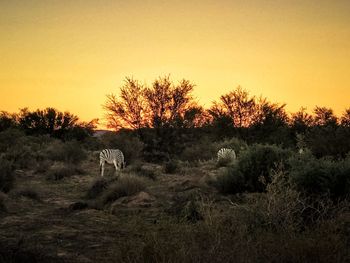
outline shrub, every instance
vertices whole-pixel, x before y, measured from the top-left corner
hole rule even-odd
[[[220,191],[220,192],[224,194],[237,193],[243,192],[245,189],[245,180],[244,176],[237,166],[238,165],[234,165],[225,169],[217,178],[216,180],[211,183]]]
[[[246,150],[242,151],[236,164],[224,171],[222,175],[218,177],[218,180],[216,184],[219,190],[225,193],[235,193],[244,191],[253,192],[261,192],[265,190],[266,184],[271,181],[270,176],[271,169],[277,168],[277,164],[283,163],[281,164],[287,163],[287,159],[290,155],[290,151],[281,148],[273,145],[263,145],[257,144],[247,148]]]
[[[103,205],[110,203],[124,196],[130,196],[139,192],[145,189],[147,185],[147,181],[143,178],[137,176],[129,175],[119,176],[119,180],[113,183],[102,193],[101,198],[100,200]]]
[[[227,139],[227,138],[222,141],[217,142],[213,143],[213,145],[215,148],[215,153],[216,155],[218,151],[223,148],[229,148],[234,150],[237,155],[242,151],[246,149],[248,146],[246,142],[235,137],[231,137],[233,138]]]
[[[95,179],[89,188],[87,193],[86,196],[88,199],[92,199],[96,198],[103,192],[104,192],[107,187],[109,183],[109,182],[107,179],[103,178],[97,178],[99,179]]]
[[[207,137],[204,137],[190,144],[187,144],[184,149],[180,156],[181,160],[186,161],[195,162],[199,160],[209,160],[216,157],[217,149],[216,151],[216,146],[213,144],[211,139]]]
[[[9,160],[12,161],[15,168],[23,169],[24,168],[31,168],[36,165],[36,160],[35,153],[32,148],[28,145],[21,144],[19,141],[18,143],[14,145],[5,153],[4,157]]]
[[[6,193],[13,188],[15,179],[13,166],[11,162],[5,159],[0,157],[0,191],[1,191]]]
[[[142,165],[142,163],[138,163],[134,164],[131,170],[139,176],[144,177],[145,177],[152,180],[156,180],[157,176],[154,170],[150,168],[147,168]]]
[[[57,140],[49,145],[46,150],[46,155],[52,160],[56,161],[60,161],[72,164],[78,164],[85,159],[86,159],[87,155],[85,151],[82,148],[80,144],[76,141],[71,141],[63,143]]]
[[[319,195],[330,194],[332,198],[337,198],[339,197],[343,198],[349,195],[350,191],[350,160],[348,159],[336,161],[328,158],[317,159],[310,153],[299,155],[295,155],[289,159],[290,171],[290,178],[295,183],[299,190],[309,194],[315,194]]]
[[[291,152],[274,145],[263,145],[257,144],[252,146],[251,146],[241,153],[240,157],[238,160],[238,167],[244,177],[245,185],[246,190],[250,192],[260,192],[265,190],[265,185],[262,180],[269,184],[270,180],[270,176],[269,175],[271,170],[281,163],[283,164],[287,162],[287,158],[290,156]]]
[[[139,159],[141,156],[144,145],[143,144],[136,135],[135,136],[132,132],[126,131],[122,131],[118,133],[112,132],[108,132],[104,134],[101,136],[101,140],[103,143],[105,148],[111,148],[120,149],[123,153],[127,164],[130,164]]]
[[[179,163],[175,160],[171,160],[167,162],[166,162],[164,166],[164,169],[165,173],[170,174],[172,174],[178,171],[179,167]]]
[[[19,138],[24,137],[25,135],[23,132],[17,129],[16,129],[11,128],[4,131],[0,132],[0,152],[5,152],[19,140]]]
[[[210,138],[204,137],[198,140],[193,143],[186,145],[184,150],[180,156],[181,160],[193,162],[200,160],[209,160],[217,157],[217,152],[222,148],[230,148],[235,150],[236,154],[238,154],[248,146],[244,141],[234,137],[220,141],[213,142]]]
[[[50,180],[60,180],[64,178],[69,177],[76,174],[82,174],[83,172],[80,168],[74,165],[70,164],[57,164],[53,166],[52,166],[48,172],[47,175],[47,179]]]

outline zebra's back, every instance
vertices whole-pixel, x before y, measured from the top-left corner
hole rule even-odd
[[[102,162],[106,162],[110,164],[112,164],[115,160],[119,167],[120,164],[120,168],[124,163],[124,156],[121,150],[117,149],[105,149],[100,152],[100,161]]]
[[[228,159],[228,158],[233,160],[236,159],[236,154],[234,150],[229,148],[223,148],[219,150],[217,155],[218,159],[218,161],[221,159]]]

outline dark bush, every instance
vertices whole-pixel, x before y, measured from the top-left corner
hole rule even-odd
[[[70,164],[67,165],[61,164],[57,165],[53,165],[55,166],[51,167],[47,174],[47,179],[50,180],[60,180],[67,177],[78,174],[82,174],[83,172],[80,168],[74,165]]]
[[[236,164],[232,167],[228,168],[218,179],[217,184],[218,189],[226,193],[235,193],[244,191],[253,192],[260,192],[265,191],[266,185],[271,181],[270,176],[271,170],[277,167],[277,165],[283,164],[287,162],[287,158],[290,156],[291,152],[274,145],[264,145],[256,144],[249,147],[241,153]]]
[[[52,160],[57,161],[59,161],[72,164],[78,164],[82,161],[86,159],[87,155],[85,151],[77,141],[72,141],[66,142],[64,143],[57,140],[49,145],[46,150],[47,157]]]
[[[4,193],[0,192],[0,214],[3,212],[7,212],[7,208],[5,204],[6,195]],[[0,261],[1,263],[1,259],[0,257]]]
[[[230,166],[232,167],[228,167],[224,170],[223,170],[222,174],[218,176],[217,180],[212,182],[215,187],[223,194],[238,193],[245,191],[245,180],[244,176],[237,166]]]
[[[215,148],[215,157],[217,157],[217,153],[220,149],[225,148],[229,148],[234,150],[237,155],[239,155],[239,153],[247,148],[248,146],[246,142],[235,137],[233,137],[229,139],[227,137],[225,140],[213,143],[213,147]]]
[[[0,132],[0,152],[5,152],[11,147],[18,142],[19,138],[23,137],[25,136],[24,132],[20,131],[21,130],[11,128],[4,131]]]
[[[172,174],[178,171],[179,169],[179,165],[178,161],[174,160],[169,160],[171,161],[166,162],[164,166],[164,169],[165,173],[170,174]]]
[[[108,186],[108,187],[102,194],[100,200],[101,204],[104,205],[112,202],[124,196],[130,196],[139,192],[145,189],[147,185],[147,183],[146,179],[137,176],[125,175],[120,177],[119,178],[116,182],[115,182]]]
[[[130,131],[121,131],[118,133],[112,132],[108,132],[104,134],[101,136],[101,140],[104,146],[104,148],[119,149],[123,152],[127,165],[132,163],[137,160],[141,158],[143,148],[143,144],[136,135]]]
[[[245,190],[249,192],[260,192],[265,190],[266,184],[270,182],[270,171],[275,168],[279,165],[287,162],[287,158],[290,156],[291,152],[274,145],[264,145],[256,144],[251,146],[246,150],[242,152],[238,160],[238,168],[244,177],[245,185]]]
[[[0,191],[1,191],[6,193],[13,188],[15,179],[13,166],[11,162],[5,159],[0,157]]]
[[[103,178],[97,178],[99,179],[95,179],[93,183],[91,185],[87,192],[86,197],[89,199],[93,199],[98,197],[107,187],[109,183],[109,182],[107,179]]]
[[[334,198],[342,197],[343,198],[349,195],[350,191],[350,159],[335,161],[328,158],[317,159],[310,153],[306,153],[293,156],[289,161],[290,169],[290,179],[295,183],[299,190],[307,193],[320,195],[329,194]]]
[[[157,176],[154,170],[155,169],[145,167],[141,164],[143,163],[138,163],[134,164],[131,170],[139,176],[144,177],[145,177],[152,180],[156,180]]]

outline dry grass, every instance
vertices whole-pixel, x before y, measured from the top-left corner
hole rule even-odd
[[[101,179],[95,163],[86,162],[84,168],[89,173],[82,175],[77,174],[55,182],[46,180],[43,176],[35,174],[18,178],[18,190],[25,186],[29,189],[39,188],[41,202],[33,202],[27,198],[13,198],[10,194],[6,199],[7,212],[0,214],[0,257],[24,252],[31,254],[37,262],[207,262],[345,262],[350,255],[348,250],[350,213],[348,203],[329,204],[326,213],[309,223],[305,221],[305,205],[307,201],[286,181],[283,173],[277,172],[267,187],[267,193],[249,194],[238,196],[222,196],[209,186],[201,187],[198,183],[204,175],[216,175],[215,161],[199,163],[194,167],[187,167],[187,173],[169,175],[163,174],[161,166],[142,165],[157,172],[157,180],[148,180],[142,176],[133,174],[133,169],[125,171],[121,176]],[[156,199],[148,206],[143,207],[125,206],[115,206],[112,214],[109,205],[121,197],[130,196],[145,190]],[[93,201],[99,202],[100,210],[90,209]],[[79,200],[87,195],[91,199],[85,203]],[[172,213],[165,212],[168,207],[174,208]]]

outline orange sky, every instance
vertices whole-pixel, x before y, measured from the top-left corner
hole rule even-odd
[[[255,95],[263,95],[273,102],[287,103],[287,110],[294,111],[305,105],[310,111],[315,105],[332,107],[338,115],[350,105],[350,1],[296,0],[284,1],[280,0],[184,1],[137,0],[119,1],[64,1],[12,1],[0,1],[0,110],[18,112],[19,108],[28,107],[32,110],[49,106],[76,114],[84,121],[103,117],[102,105],[106,99],[106,94],[117,93],[126,75],[150,83],[160,75],[171,74],[172,80],[189,79],[196,84],[195,94],[201,104],[208,106],[221,95],[240,85]]]

